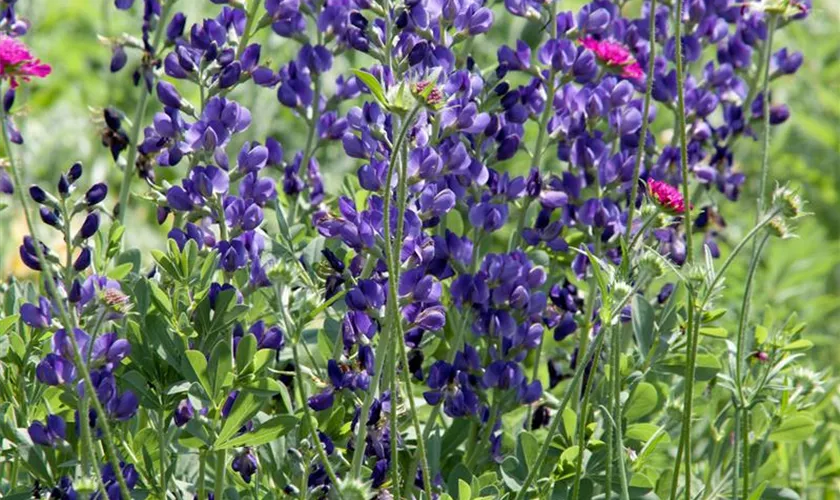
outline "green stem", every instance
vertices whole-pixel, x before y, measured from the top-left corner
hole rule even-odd
[[[575,464],[575,475],[573,487],[572,498],[576,500],[579,498],[580,485],[582,473],[582,463],[586,448],[586,435],[585,437],[587,423],[589,402],[593,384],[597,370],[603,343],[603,341],[593,357],[590,375],[583,389],[584,393],[582,399],[582,403],[578,412],[577,427],[577,431],[578,453]],[[599,332],[599,336],[607,335],[606,328]]]
[[[310,424],[316,419],[311,415],[311,411],[307,403],[307,396],[304,388],[303,375],[301,370],[297,346],[298,342],[292,343],[292,351],[295,368],[295,377],[297,381],[298,390],[304,414],[307,420],[307,425],[309,432],[309,436],[313,446],[317,451],[317,453],[332,484],[337,485],[339,481],[329,460],[314,427]],[[359,423],[359,428],[364,427],[365,418],[360,418]],[[342,493],[336,489],[335,492],[337,498],[342,499]],[[221,498],[217,493],[216,498]]]
[[[158,413],[158,417],[159,421],[158,430],[160,461],[160,472],[161,494],[162,499],[166,499],[167,485],[166,475],[167,465],[167,449],[168,445],[166,437],[165,418],[165,411],[162,405]]]
[[[260,0],[252,0],[248,8],[246,24],[243,32],[243,36],[238,45],[236,53],[236,59],[239,60],[250,39],[253,34],[252,31],[253,24],[256,17],[256,12],[260,4]]]
[[[200,449],[199,454],[199,462],[198,485],[198,500],[206,500],[205,484],[206,464],[206,451]]]
[[[677,136],[679,140],[682,185],[685,202],[684,216],[686,240],[686,266],[692,266],[694,261],[694,254],[692,230],[690,181],[689,177],[686,130],[686,113],[684,95],[684,64],[682,52],[682,24],[683,0],[676,0],[675,11],[675,50],[677,98]],[[693,396],[693,388],[697,339],[693,339],[695,316],[695,301],[693,291],[689,289],[686,331],[687,335],[686,372],[686,388],[680,444],[678,449],[684,450],[686,460],[685,481],[685,498],[691,498],[691,470],[690,466],[691,448],[691,427]],[[671,492],[674,499],[679,476],[680,460],[676,460]]]
[[[391,198],[390,191],[398,161],[394,156],[400,149],[410,127],[422,107],[420,102],[411,111],[407,119],[400,129],[392,150],[392,158],[389,163],[384,190],[384,215],[383,229],[385,244],[386,262],[389,272],[389,301],[396,306],[399,302],[396,298],[398,275],[392,276],[392,272],[396,273],[393,262],[390,220]],[[382,329],[381,337],[378,342],[375,354],[377,365],[376,372],[371,381],[371,386],[367,392],[362,406],[361,415],[366,415],[369,410],[373,400],[376,396],[384,369],[384,361],[390,341],[391,328],[387,327]],[[352,478],[360,479],[364,450],[364,445],[368,429],[363,425],[358,425],[352,464]],[[398,218],[398,230],[402,229]]]
[[[768,175],[769,165],[769,144],[770,140],[769,103],[770,99],[768,90],[769,82],[769,71],[774,32],[776,28],[777,16],[771,13],[768,23],[768,33],[762,56],[764,74],[763,72],[762,93],[763,123],[764,127],[763,134],[761,170],[758,199],[758,210],[756,218],[757,223],[765,206],[765,201],[766,183]],[[750,107],[750,102],[745,104]]]
[[[622,420],[622,414],[623,410],[620,397],[621,391],[621,371],[620,367],[621,359],[621,328],[613,328],[612,339],[613,343],[612,347],[613,357],[613,375],[611,378],[613,385],[612,397],[614,408],[612,416],[615,422],[615,450],[618,467],[619,480],[621,488],[621,500],[629,500],[629,487],[625,468],[624,457]]]
[[[41,270],[46,279],[46,287],[51,297],[56,299],[58,312],[63,326],[68,333],[67,337],[70,341],[73,352],[73,361],[77,369],[82,374],[86,393],[96,394],[89,371],[81,356],[80,347],[73,333],[75,325],[60,298],[49,262],[46,259],[34,226],[28,201],[24,193],[24,184],[15,162],[8,135],[6,115],[5,109],[0,106],[0,125],[2,129],[3,143],[8,156],[9,166],[16,188],[15,190],[22,208],[28,229],[34,241],[34,245]],[[110,426],[105,412],[98,398],[94,397],[93,402],[98,415],[103,435],[103,441],[116,477],[123,498],[130,498],[130,492],[122,472],[113,442]],[[87,413],[83,413],[79,407],[80,418],[86,419],[83,423],[87,424]],[[81,428],[87,427],[80,422]]]
[[[401,487],[400,484],[400,476],[398,440],[399,435],[398,416],[398,406],[399,396],[397,380],[397,366],[398,362],[396,358],[397,344],[401,335],[396,335],[397,331],[392,331],[391,338],[389,344],[389,357],[390,361],[389,370],[389,384],[391,395],[392,410],[389,416],[391,457],[390,465],[391,469],[392,483],[391,488],[395,498],[400,498]],[[398,304],[394,302],[391,308],[391,323],[395,326],[401,322]],[[360,417],[360,426],[362,419],[365,417]],[[409,393],[408,398],[412,397]]]
[[[226,471],[226,450],[221,450],[216,452],[215,465],[214,497],[214,498],[223,499],[224,497],[224,487]]]
[[[625,234],[625,241],[630,241],[632,233],[632,225],[638,193],[638,188],[641,166],[643,161],[645,150],[645,146],[649,123],[649,115],[655,66],[656,32],[655,22],[656,0],[650,0],[649,11],[649,58],[641,126],[640,137],[635,159],[634,168]],[[629,254],[630,247],[627,248]]]
[[[743,462],[743,478],[742,499],[747,500],[750,494],[750,453],[749,446],[750,422],[750,412],[748,408],[744,408],[743,413],[742,424],[743,428],[742,432]]]
[[[131,182],[137,157],[142,124],[151,91],[147,91],[145,84],[141,79],[139,86],[141,90],[141,95],[135,110],[129,141],[129,146],[120,189],[117,219],[120,225],[124,225],[126,215],[128,211],[128,206]],[[165,3],[156,28],[153,45],[154,55],[158,53],[165,31],[168,16],[177,0],[170,0]]]
[[[584,368],[594,356],[595,352],[600,352],[603,345],[604,339],[604,335],[600,335],[596,338],[595,342],[585,354],[576,369],[573,378],[570,383],[565,392],[546,436],[541,446],[536,459],[520,489],[515,498],[517,500],[522,500],[526,498],[527,492],[531,485],[535,480],[545,461],[554,436],[555,436],[563,419],[562,415],[572,396],[576,390],[584,372]]]

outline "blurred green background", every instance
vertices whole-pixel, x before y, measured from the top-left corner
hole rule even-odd
[[[806,61],[796,76],[779,79],[772,84],[774,102],[786,102],[792,111],[790,121],[772,129],[771,182],[790,182],[803,193],[813,215],[799,226],[797,240],[773,241],[761,267],[757,282],[754,311],[757,315],[771,313],[779,321],[784,311],[796,311],[800,319],[810,325],[806,336],[818,345],[813,354],[825,362],[840,355],[840,138],[840,3],[836,0],[816,0],[808,20],[787,27],[777,38],[776,46],[804,52]],[[84,182],[109,179],[112,188],[118,186],[120,173],[99,141],[101,108],[110,105],[132,114],[139,92],[129,83],[137,54],[130,54],[129,64],[120,74],[109,74],[110,46],[97,39],[128,33],[138,36],[141,20],[137,5],[130,13],[114,10],[112,0],[33,0],[18,3],[20,14],[31,20],[33,28],[26,38],[36,54],[54,67],[54,74],[22,89],[15,105],[16,120],[27,142],[19,151],[28,180],[54,184],[60,172],[79,159],[86,167]],[[269,133],[283,142],[288,155],[304,144],[305,127],[286,109],[279,105],[273,91],[248,86],[232,95],[255,112],[249,138],[261,140]],[[721,206],[728,225],[723,240],[736,241],[750,228],[754,218],[754,196],[760,159],[758,143],[742,143],[736,157],[739,168],[747,173],[748,181],[742,201]],[[26,275],[16,251],[25,229],[20,208],[13,205],[0,213],[0,273]],[[508,16],[487,35],[491,43],[475,43],[471,50],[480,64],[492,62],[498,44],[539,36],[539,27]],[[161,245],[166,229],[155,225],[152,206],[135,203],[129,216],[128,245],[144,249]],[[353,172],[354,161],[345,156],[338,145],[318,152],[328,192],[336,193],[344,176]],[[298,44],[263,32],[258,38],[263,43],[262,62],[272,61],[273,68],[293,56]],[[218,6],[205,1],[181,0],[179,8],[187,12],[189,23],[218,11]],[[738,310],[739,284],[747,266],[744,258],[728,281],[732,310]],[[333,74],[348,73],[348,68],[370,63],[361,56],[354,60],[337,60]],[[523,154],[509,166],[517,171],[528,166]],[[582,1],[561,1],[561,8],[575,11]],[[175,181],[181,169],[175,168],[158,174]],[[669,133],[664,124],[656,124],[656,133]],[[639,9],[640,2],[631,0],[626,9]],[[157,108],[151,105],[149,117]]]

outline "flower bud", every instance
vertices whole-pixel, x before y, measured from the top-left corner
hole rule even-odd
[[[125,65],[127,61],[127,55],[122,45],[118,44],[113,46],[112,51],[112,57],[110,63],[110,71],[113,73],[120,71]]]
[[[73,264],[73,268],[78,272],[84,271],[86,269],[90,266],[92,258],[92,254],[89,247],[84,247],[76,259]]]
[[[157,83],[156,89],[158,98],[162,104],[173,108],[180,109],[182,105],[181,97],[175,88],[171,83],[162,80]]]
[[[3,100],[3,107],[6,113],[9,113],[14,103],[16,93],[14,89],[8,89],[4,95]]]
[[[776,206],[780,208],[784,216],[790,218],[795,218],[802,215],[802,207],[803,203],[801,199],[794,190],[786,186],[776,188],[773,194],[773,201]]]
[[[99,228],[100,221],[100,217],[98,212],[91,212],[86,218],[81,227],[77,235],[77,239],[87,239],[91,237],[96,233]]]
[[[782,239],[788,239],[791,235],[790,230],[782,217],[775,217],[770,220],[767,227],[771,234]]]
[[[174,43],[176,39],[182,36],[184,31],[186,20],[186,16],[181,12],[176,12],[172,18],[166,29],[166,36],[168,41]]]
[[[59,216],[57,212],[46,207],[41,207],[39,210],[40,217],[44,223],[50,226],[60,229],[62,225]]]
[[[73,183],[81,177],[83,169],[81,162],[75,162],[71,167],[68,172],[67,177],[70,183]]]
[[[89,208],[99,203],[104,200],[107,195],[108,190],[107,186],[103,183],[97,183],[88,190],[85,195],[85,201]]]

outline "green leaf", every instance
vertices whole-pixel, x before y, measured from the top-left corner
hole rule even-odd
[[[207,364],[205,356],[202,352],[194,350],[186,350],[186,356],[196,380],[204,389],[208,395],[213,396],[213,388],[208,377]]]
[[[108,277],[114,280],[119,281],[121,280],[130,273],[133,267],[133,263],[124,263],[114,268],[107,273]]]
[[[236,355],[236,369],[239,374],[246,374],[253,371],[253,365],[257,348],[257,340],[255,336],[249,333],[241,338],[237,346]]]
[[[726,329],[722,327],[699,327],[699,333],[706,336],[711,337],[724,339],[728,338],[728,333]]]
[[[232,372],[233,364],[230,345],[226,339],[218,342],[215,346],[211,355],[210,362],[208,366],[208,375],[213,393],[213,397],[217,396],[224,384],[225,378]]]
[[[172,304],[167,294],[154,282],[147,282],[151,285],[152,299],[158,309],[163,313],[170,318],[174,316]]]
[[[526,466],[526,470],[530,470],[539,452],[539,444],[535,436],[528,431],[524,431],[519,434],[518,440],[519,442],[519,450],[522,456],[521,456],[520,460],[524,460]]]
[[[763,344],[766,340],[768,336],[768,329],[761,325],[755,327],[754,337],[755,343],[759,345]]]
[[[254,356],[253,369],[254,373],[260,373],[265,366],[275,357],[277,351],[273,349],[269,349],[259,349]]]
[[[380,104],[387,108],[388,108],[388,103],[381,85],[378,81],[375,76],[362,70],[353,69],[352,71],[357,78],[362,81],[366,87],[368,87],[373,95]]]
[[[779,426],[770,433],[769,440],[776,442],[801,442],[813,435],[816,429],[816,423],[810,415],[803,413],[799,413],[789,417],[785,418]]]
[[[0,335],[5,334],[17,321],[20,315],[13,315],[0,319]]]
[[[650,423],[636,423],[628,426],[624,435],[626,439],[631,439],[639,441],[643,443],[651,439],[660,429],[657,425]]]
[[[642,295],[638,294],[632,298],[632,322],[633,332],[642,354],[647,357],[654,342],[654,310],[648,301]]]
[[[458,482],[459,500],[470,500],[472,496],[472,493],[470,485],[459,477]]]
[[[716,356],[709,354],[699,354],[696,359],[695,372],[695,379],[703,381],[713,379],[722,368],[719,360]],[[674,354],[663,359],[658,367],[663,371],[681,376],[685,375],[686,358],[685,354]]]
[[[238,432],[241,427],[258,412],[262,405],[262,399],[257,397],[254,393],[247,391],[241,391],[236,398],[235,402],[213,446],[215,449],[219,449]]]
[[[628,422],[632,422],[648,415],[656,409],[658,401],[658,396],[655,387],[651,384],[646,382],[642,382],[635,388],[626,404],[624,415]]]
[[[217,442],[213,447],[218,450],[244,446],[255,447],[272,441],[286,434],[298,425],[299,419],[290,415],[279,415],[263,423],[255,430],[221,443]]]
[[[811,349],[814,343],[809,340],[803,339],[799,339],[782,346],[780,350],[785,351],[802,351]]]

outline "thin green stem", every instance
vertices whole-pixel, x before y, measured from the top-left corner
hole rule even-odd
[[[252,29],[256,16],[256,12],[260,4],[260,0],[251,0],[247,13],[246,12],[247,17],[242,39],[239,42],[236,53],[236,59],[239,60],[250,39],[253,34]]]
[[[575,476],[573,486],[572,498],[575,500],[579,499],[580,486],[582,475],[582,463],[586,448],[586,432],[589,402],[594,380],[598,367],[602,347],[600,347],[593,357],[591,369],[589,371],[590,374],[584,387],[582,403],[578,412],[577,427],[577,434],[578,452],[575,464]],[[599,332],[599,336],[606,335],[606,329]],[[602,342],[599,346],[603,346]]]
[[[737,443],[740,443],[741,423],[741,409],[737,406],[734,407],[734,441],[732,465],[733,466],[732,485],[732,493],[731,498],[734,500],[740,498],[739,491],[740,461],[741,463],[740,448]]]
[[[576,369],[572,379],[564,394],[547,434],[544,439],[536,459],[527,476],[515,498],[519,500],[523,499],[539,473],[547,456],[549,449],[563,419],[562,415],[583,375],[586,366],[595,354],[600,354],[604,341],[604,335],[598,335],[595,342],[594,346],[585,352]],[[638,284],[632,290],[617,303],[613,310],[620,311],[638,291]],[[611,326],[612,318],[602,317],[603,324]]]
[[[199,461],[198,484],[197,488],[198,494],[198,500],[204,500],[207,498],[205,490],[206,461],[206,451],[200,449],[199,454]]]
[[[120,225],[124,225],[125,219],[128,209],[131,182],[137,157],[139,143],[143,120],[151,91],[146,89],[145,82],[141,79],[139,86],[142,91],[134,114],[131,132],[129,138],[129,146],[120,189],[117,219]],[[165,31],[169,14],[177,0],[168,0],[165,4],[157,25],[152,46],[155,56],[159,50]]]
[[[683,196],[685,200],[684,216],[686,240],[686,265],[691,266],[694,261],[694,254],[692,230],[690,181],[688,163],[686,128],[686,117],[684,83],[685,82],[682,40],[683,8],[683,0],[676,0],[675,9],[675,51],[677,98],[677,136],[679,140]],[[691,469],[690,465],[691,449],[691,428],[695,363],[697,339],[694,339],[695,301],[693,291],[689,288],[686,330],[687,336],[687,361],[685,377],[686,391],[682,418],[683,422],[679,447],[684,450],[686,462],[685,479],[685,498],[691,498]],[[672,498],[674,498],[679,476],[680,460],[677,460],[674,466],[672,489]]]
[[[770,133],[769,104],[770,100],[769,93],[769,72],[774,33],[776,28],[777,18],[776,14],[771,14],[769,18],[767,30],[768,31],[766,44],[764,44],[762,57],[763,65],[762,95],[763,123],[763,128],[762,157],[759,191],[757,199],[758,209],[756,218],[757,223],[761,214],[764,210],[765,204],[766,186],[769,168],[769,153]],[[749,106],[750,102],[745,104]]]
[[[656,39],[655,35],[656,31],[655,22],[656,0],[650,0],[649,9],[649,22],[648,26],[649,34],[649,58],[641,126],[640,137],[635,159],[632,184],[628,210],[628,214],[625,232],[625,241],[630,241],[632,233],[632,226],[638,192],[638,187],[642,162],[644,157],[646,140],[648,130],[650,106],[654,76],[655,60]],[[630,249],[628,246],[628,253]]]
[[[536,459],[520,489],[515,498],[517,500],[522,500],[526,497],[528,490],[535,480],[545,461],[554,436],[555,436],[563,419],[562,415],[572,396],[576,391],[585,370],[584,368],[593,357],[596,352],[600,352],[603,345],[604,339],[604,335],[599,335],[595,342],[585,354],[581,360],[570,383],[565,392],[546,436],[541,446]]]
[[[612,417],[615,423],[615,456],[618,466],[619,481],[621,488],[621,500],[629,500],[629,487],[625,468],[623,440],[622,417],[623,409],[621,403],[621,327],[614,327],[612,332],[613,374],[611,378],[613,385],[611,398],[614,406]]]
[[[384,370],[384,361],[390,341],[391,329],[387,327],[382,329],[381,337],[376,347],[375,356],[377,365],[376,372],[372,378],[370,386],[363,401],[361,415],[366,415],[370,408],[374,399],[379,391],[380,380]],[[352,463],[352,477],[357,479],[361,478],[361,470],[363,459],[364,444],[367,434],[366,426],[360,425],[357,432]],[[384,192],[384,214],[390,214],[392,199],[390,191],[398,161],[398,158],[392,158],[387,171]],[[399,151],[406,136],[410,125],[415,119],[421,108],[422,104],[418,103],[411,111],[406,121],[400,129],[392,150],[392,157]],[[385,242],[386,264],[389,270],[389,276],[393,268],[391,243],[391,230],[390,217],[385,215],[383,225],[383,230]],[[389,281],[389,302],[396,305],[398,301],[391,296],[391,285],[397,286],[396,280],[392,278]],[[396,289],[392,291],[396,294]]]
[[[226,450],[221,450],[216,452],[215,456],[215,469],[214,492],[214,498],[218,498],[220,499],[224,498],[224,489],[226,470]]]
[[[305,416],[307,420],[307,427],[309,431],[309,436],[313,446],[314,446],[328,476],[333,485],[339,484],[338,479],[322,445],[315,428],[311,424],[315,420],[307,403],[307,397],[305,392],[302,372],[297,348],[298,342],[292,343],[292,351],[295,368],[295,377],[297,381],[298,390]],[[336,489],[334,494],[341,500],[342,496],[341,492]],[[361,418],[359,423],[359,427],[365,427],[364,423],[365,419]],[[216,498],[222,498],[217,493]]]
[[[160,473],[161,495],[162,500],[166,498],[167,486],[167,478],[166,473],[168,461],[167,460],[167,451],[168,445],[166,437],[165,416],[165,411],[162,405],[158,413],[158,432],[160,460]]]

